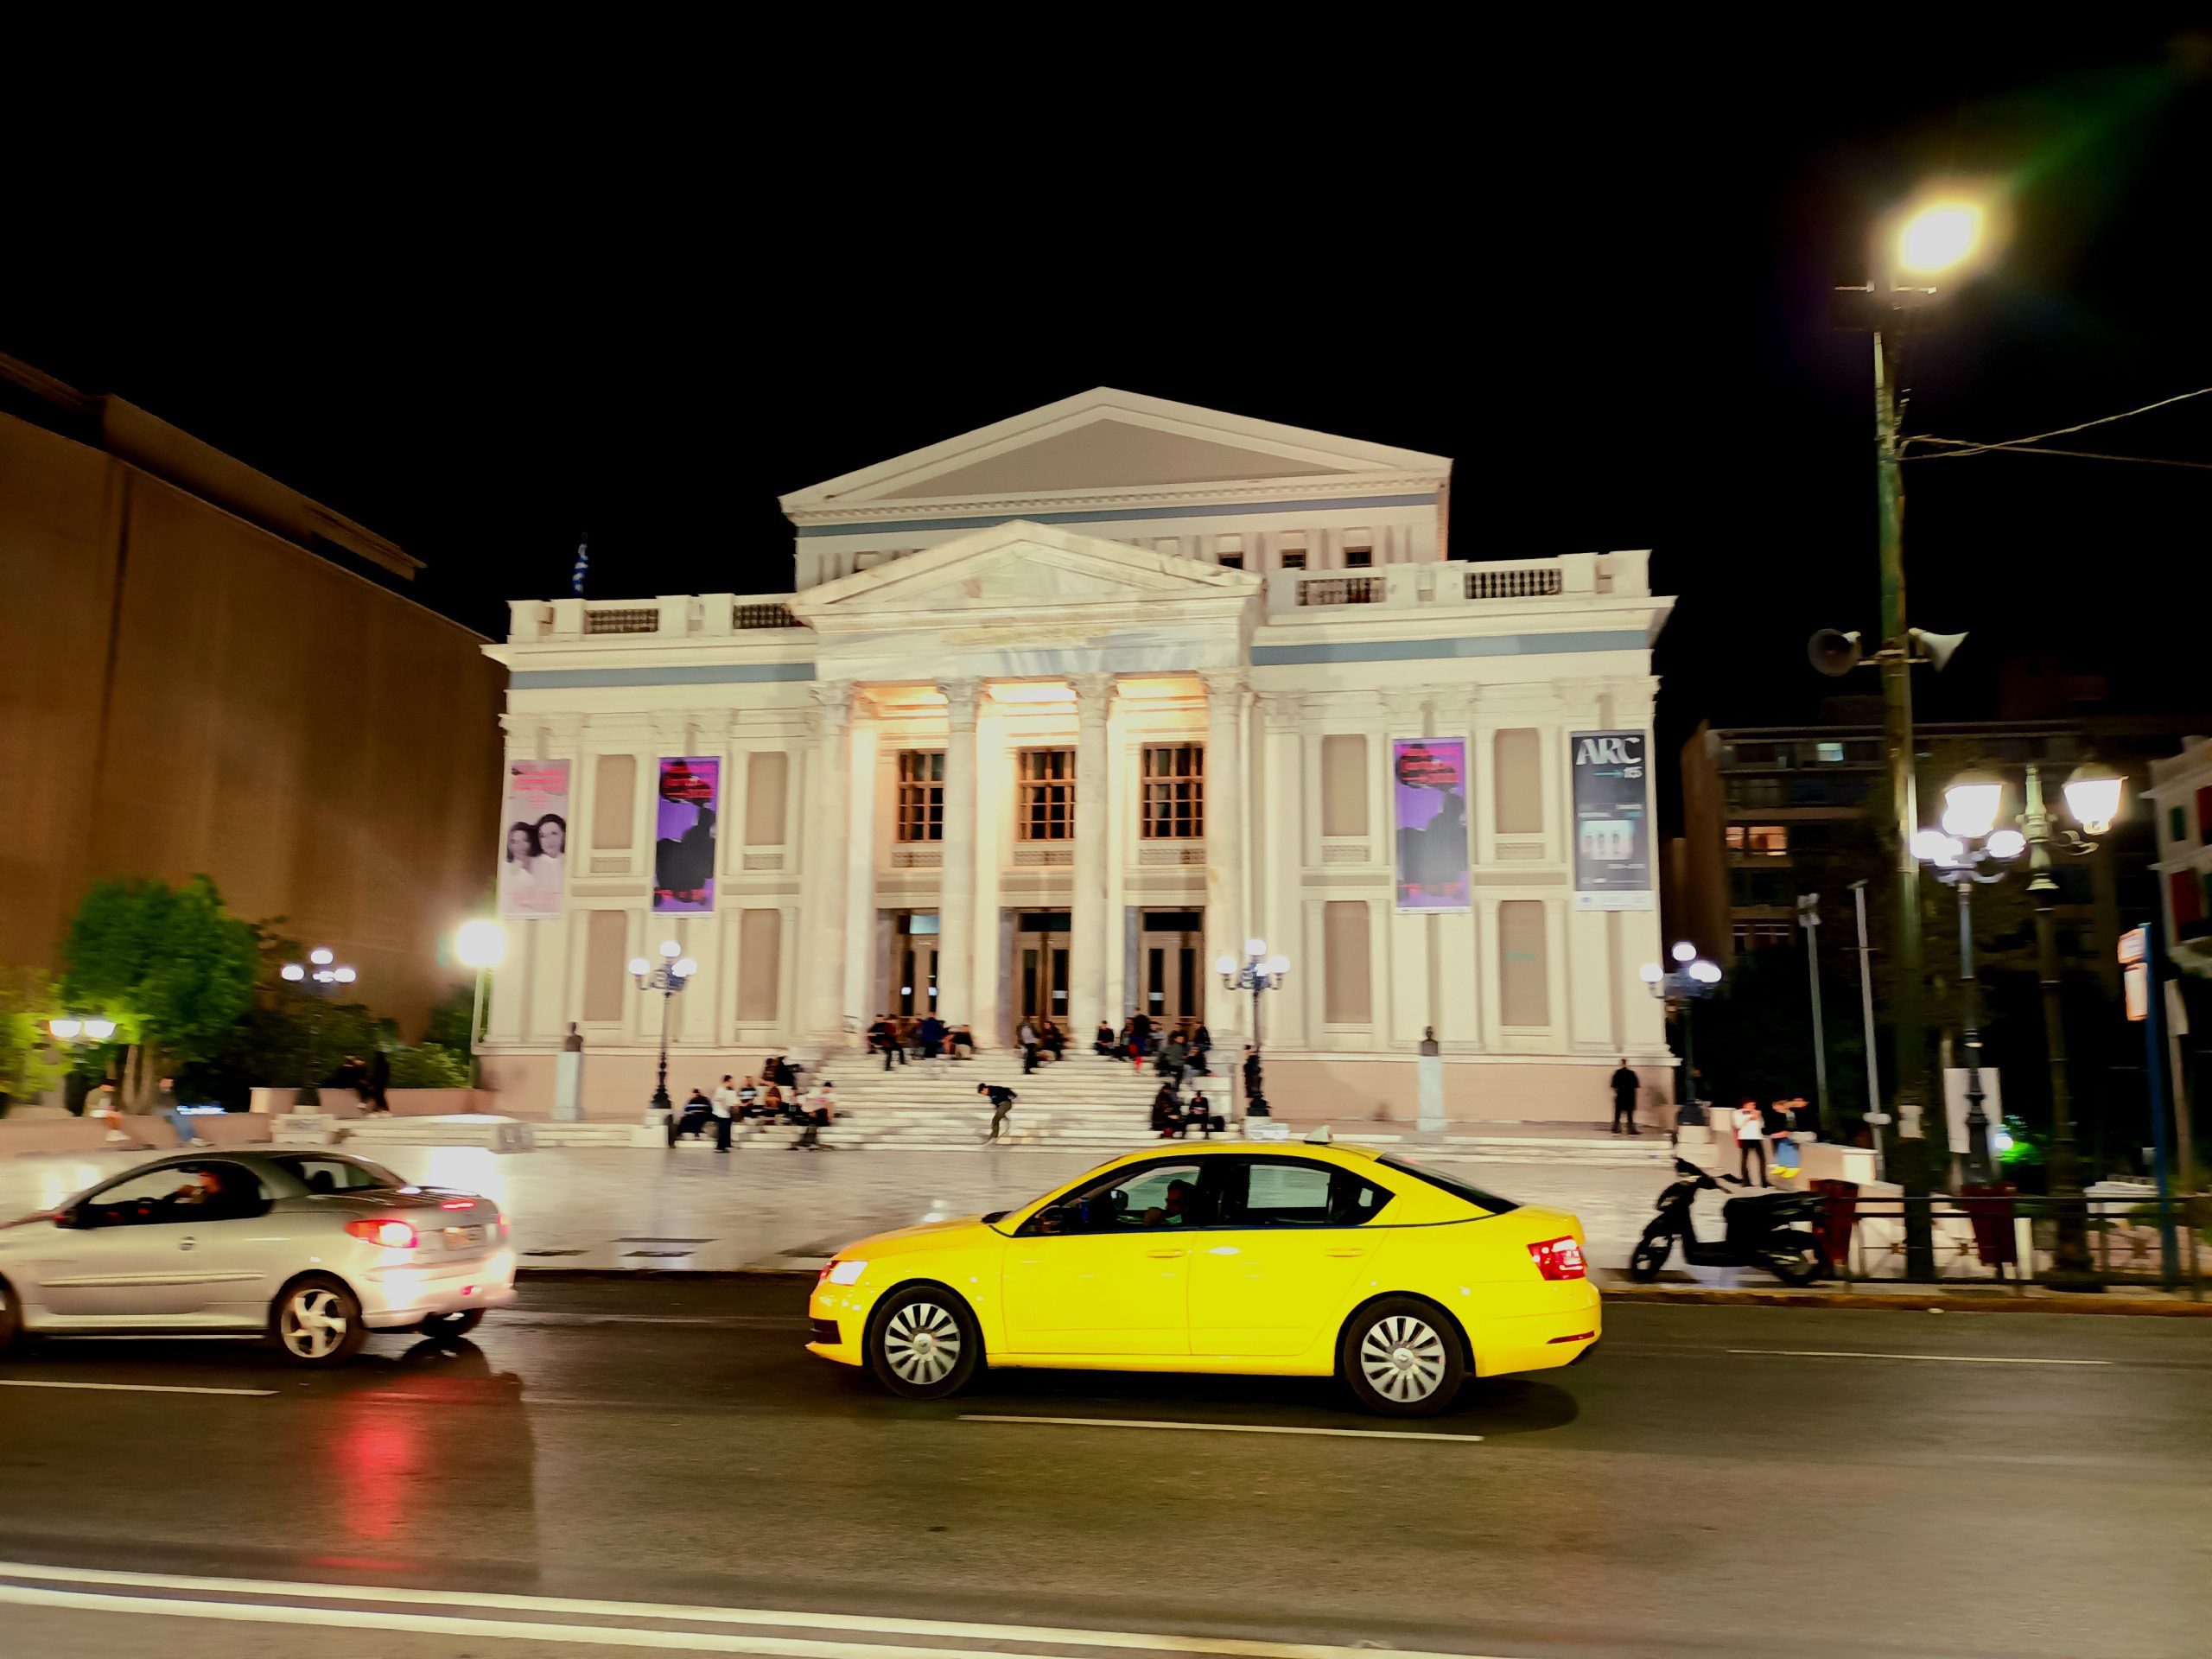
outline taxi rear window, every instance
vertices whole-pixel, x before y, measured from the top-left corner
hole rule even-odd
[[[1388,1155],[1377,1159],[1379,1166],[1426,1182],[1492,1214],[1503,1214],[1521,1207],[1514,1201],[1494,1195],[1432,1167]]]

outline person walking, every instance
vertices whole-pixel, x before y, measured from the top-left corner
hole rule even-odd
[[[1741,1102],[1733,1113],[1734,1133],[1739,1153],[1739,1174],[1747,1185],[1750,1182],[1751,1161],[1756,1158],[1759,1166],[1758,1185],[1763,1188],[1768,1185],[1764,1116],[1755,1102],[1747,1097]]]
[[[1637,1135],[1635,1118],[1635,1110],[1641,1079],[1623,1058],[1610,1080],[1613,1105],[1611,1133],[1617,1134],[1625,1133],[1630,1135]]]
[[[887,1073],[892,1070],[894,1055],[900,1065],[906,1064],[906,1053],[899,1042],[896,1025],[887,1013],[869,1027],[870,1046],[880,1051],[883,1057],[883,1069]]]
[[[388,1050],[380,1046],[372,1053],[366,1068],[365,1098],[370,1113],[389,1114],[390,1107],[387,1096],[391,1076],[391,1058]]]
[[[1001,1084],[979,1084],[976,1091],[986,1096],[992,1108],[993,1114],[988,1132],[985,1139],[987,1144],[998,1141],[1012,1107],[1018,1098],[1016,1091]]]
[[[1033,1020],[1025,1015],[1018,1029],[1018,1039],[1023,1052],[1022,1071],[1025,1076],[1033,1073],[1039,1063],[1039,1052],[1042,1038]]]

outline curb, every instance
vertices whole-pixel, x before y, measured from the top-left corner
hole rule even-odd
[[[518,1266],[515,1274],[516,1280],[553,1283],[632,1281],[637,1280],[681,1281],[762,1281],[772,1282],[813,1281],[819,1276],[817,1268],[747,1268],[728,1269],[570,1268]]]
[[[1971,1295],[1942,1293],[1868,1293],[1664,1287],[1600,1287],[1605,1300],[1681,1305],[1741,1306],[2010,1313],[2052,1313],[2179,1318],[2212,1318],[2212,1303],[2126,1296],[2084,1295],[2026,1297],[2005,1294]]]

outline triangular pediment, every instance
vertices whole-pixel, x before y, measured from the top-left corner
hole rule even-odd
[[[1451,468],[1446,458],[1101,387],[787,495],[781,505],[791,515],[878,503],[918,507],[1098,496],[1165,494],[1310,478],[1319,486],[1402,486],[1414,479],[1441,482]]]
[[[999,617],[1020,620],[1193,601],[1235,608],[1262,586],[1257,575],[1018,519],[806,590],[789,601],[795,615],[814,626],[879,626],[949,616],[971,621]]]

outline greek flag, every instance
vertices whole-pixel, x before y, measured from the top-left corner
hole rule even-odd
[[[575,597],[583,598],[588,564],[588,540],[587,532],[581,537],[572,575],[572,591]]]

